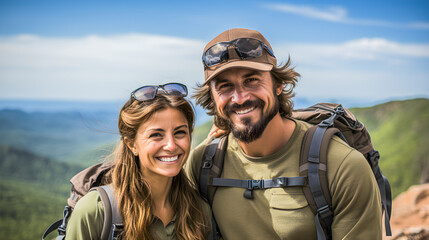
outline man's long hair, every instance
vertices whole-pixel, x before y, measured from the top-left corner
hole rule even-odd
[[[124,105],[120,112],[118,124],[121,140],[117,146],[113,156],[113,170],[109,177],[113,185],[118,202],[119,209],[123,219],[124,227],[124,231],[122,234],[122,239],[154,239],[153,232],[151,232],[151,226],[154,222],[154,204],[151,195],[151,188],[157,186],[150,186],[142,173],[140,162],[138,157],[133,154],[124,141],[130,141],[134,142],[139,126],[146,121],[156,112],[169,108],[173,108],[178,110],[183,113],[188,122],[190,136],[194,126],[194,114],[193,109],[189,102],[183,98],[164,95],[158,95],[155,99],[147,101],[141,102],[131,99]],[[173,177],[173,181],[169,195],[169,200],[176,216],[175,227],[175,238],[180,240],[189,239],[205,239],[209,230],[208,221],[208,217],[204,214],[201,202],[197,193],[184,173],[182,169],[177,176]]]
[[[292,112],[293,107],[293,103],[291,98],[295,96],[293,91],[300,76],[300,74],[295,71],[294,68],[290,67],[291,63],[290,57],[287,62],[282,66],[274,67],[271,71],[271,76],[273,80],[274,88],[277,84],[281,84],[283,87],[282,93],[277,96],[279,104],[279,113],[283,118],[290,117]],[[219,116],[216,109],[216,104],[212,95],[211,91],[210,82],[205,84],[198,84],[195,94],[192,96],[196,99],[196,103],[201,106],[208,111],[207,113],[212,116],[214,116],[214,124],[218,127],[229,132],[231,130],[228,121]],[[274,92],[275,96],[277,94]]]

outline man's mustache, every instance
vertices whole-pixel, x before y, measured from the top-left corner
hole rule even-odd
[[[264,106],[264,102],[262,100],[259,99],[255,100],[248,100],[246,101],[242,104],[233,103],[224,107],[224,111],[228,116],[231,112],[235,112],[238,110],[254,107],[262,107]]]

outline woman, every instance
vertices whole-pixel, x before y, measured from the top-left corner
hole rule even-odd
[[[182,169],[190,151],[190,144],[194,121],[194,115],[192,107],[184,98],[187,94],[187,87],[176,82],[158,86],[144,86],[134,91],[130,99],[120,111],[118,123],[121,140],[114,153],[113,167],[107,180],[113,189],[118,203],[118,208],[123,220],[124,228],[121,235],[122,239],[207,239],[210,229],[210,211],[208,205],[202,201],[196,192],[191,186]],[[93,190],[79,200],[72,214],[67,227],[66,239],[99,239],[103,225],[104,212],[98,192]]]

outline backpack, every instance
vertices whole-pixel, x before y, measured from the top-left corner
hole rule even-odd
[[[102,232],[100,238],[102,240],[110,240],[119,239],[123,229],[122,219],[118,209],[117,202],[112,190],[112,186],[108,185],[104,185],[103,179],[107,172],[111,169],[111,165],[104,163],[100,163],[89,167],[80,172],[71,178],[70,182],[72,185],[69,199],[68,197],[67,204],[63,212],[63,218],[51,224],[42,236],[42,240],[55,230],[58,230],[58,235],[56,240],[61,240],[65,239],[68,219],[77,203],[84,195],[91,191],[98,191],[104,208],[104,220]]]
[[[299,170],[300,177],[282,177],[274,179],[252,180],[244,180],[220,178],[222,172],[225,153],[228,145],[226,136],[216,139],[205,146],[200,171],[199,191],[201,195],[212,204],[217,187],[231,187],[246,188],[243,194],[244,198],[253,199],[253,190],[277,187],[281,188],[286,187],[301,186],[307,201],[315,216],[316,231],[318,240],[331,239],[331,227],[333,220],[333,212],[331,208],[331,199],[327,177],[326,167],[319,169],[319,164],[327,164],[327,151],[330,140],[335,134],[351,146],[363,154],[370,166],[377,181],[382,202],[383,211],[385,215],[385,228],[387,236],[391,236],[390,222],[391,210],[391,188],[387,179],[382,173],[378,164],[380,156],[371,143],[370,136],[363,124],[347,109],[343,108],[341,104],[319,103],[305,109],[300,109],[292,111],[292,118],[304,121],[314,125],[306,131],[301,147]],[[213,217],[212,231],[221,234]]]

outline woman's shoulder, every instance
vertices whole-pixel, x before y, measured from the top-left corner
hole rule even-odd
[[[101,234],[102,229],[104,221],[104,209],[99,193],[96,191],[90,191],[83,197],[79,200],[74,209],[68,223],[66,233],[66,239],[98,239]]]
[[[78,201],[75,208],[74,209],[73,214],[77,214],[88,215],[86,216],[92,215],[96,216],[102,213],[101,215],[104,219],[104,208],[99,194],[98,191],[94,190],[89,192]]]

